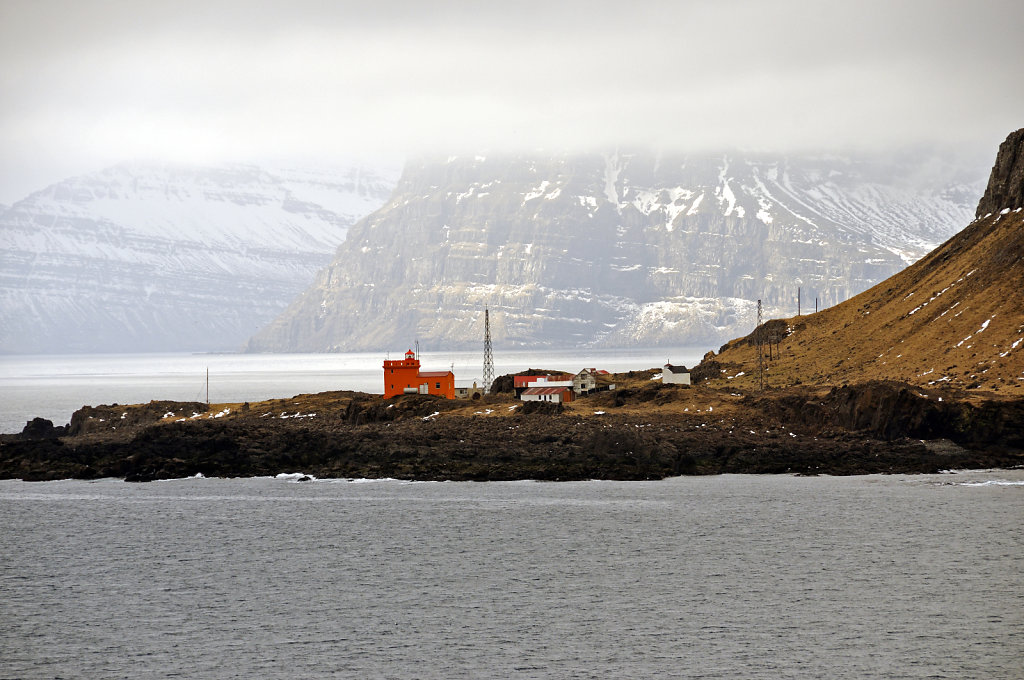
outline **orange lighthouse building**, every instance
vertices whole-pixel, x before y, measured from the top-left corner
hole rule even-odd
[[[455,399],[454,374],[450,371],[420,371],[420,362],[414,352],[410,349],[403,360],[385,360],[383,365],[384,375],[384,399],[403,394],[432,394],[451,399]]]

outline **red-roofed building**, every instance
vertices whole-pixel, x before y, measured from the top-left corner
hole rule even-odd
[[[571,386],[538,386],[525,388],[519,397],[523,401],[543,401],[557,403],[565,403],[574,401],[575,396]]]
[[[513,376],[514,386],[514,390],[517,397],[521,396],[524,390],[536,384],[540,385],[555,386],[572,386],[572,382],[573,376],[569,374],[551,374],[549,375],[517,375]]]
[[[384,399],[404,394],[432,394],[451,399],[455,399],[454,375],[452,371],[420,371],[420,362],[416,357],[415,353],[410,349],[403,360],[385,360],[383,365],[384,375]]]

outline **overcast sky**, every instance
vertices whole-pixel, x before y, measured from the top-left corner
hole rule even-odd
[[[1024,1],[1004,0],[816,0],[508,2],[340,1],[92,1],[0,0],[0,202],[10,203],[56,180],[124,160],[195,162],[390,153],[592,149],[636,145],[685,150],[732,147],[772,150],[831,150],[911,144],[975,145],[992,157],[1007,133],[1024,125]]]

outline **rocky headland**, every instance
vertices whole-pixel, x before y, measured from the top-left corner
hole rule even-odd
[[[142,405],[86,407],[77,411],[68,426],[55,428],[47,421],[33,420],[21,435],[5,435],[0,442],[0,477],[33,480],[116,477],[138,481],[195,476],[260,476],[299,472],[320,478],[395,478],[421,480],[574,480],[597,479],[642,480],[689,474],[748,473],[843,474],[938,472],[946,469],[1012,467],[1024,464],[1024,400],[988,398],[957,393],[951,388],[924,393],[910,385],[887,382],[832,388],[797,387],[746,394],[717,387],[664,385],[651,378],[660,372],[654,369],[615,376],[619,390],[591,395],[565,405],[518,402],[508,393],[471,401],[449,400],[422,394],[384,400],[377,394],[332,392],[250,404],[151,403]]]

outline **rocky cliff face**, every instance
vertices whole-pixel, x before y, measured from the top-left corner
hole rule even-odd
[[[1010,134],[1000,146],[985,193],[977,208],[976,216],[980,218],[990,214],[994,214],[1006,209],[1013,209],[1024,207],[1024,127]]]
[[[21,201],[0,213],[0,352],[27,353],[72,352],[205,351],[238,349],[257,328],[274,318],[326,265],[351,224],[383,204],[396,182],[398,172],[357,166],[322,169],[267,169],[250,166],[205,168],[123,165],[56,184]]]
[[[796,311],[798,286],[802,289],[803,310],[835,304],[903,268],[968,221],[981,189],[980,171],[908,157],[896,161],[816,157],[786,158],[731,154],[708,156],[614,154],[565,157],[461,157],[408,164],[389,203],[353,227],[333,262],[289,309],[248,343],[252,351],[368,350],[407,345],[417,338],[427,347],[478,347],[481,341],[483,308],[490,307],[493,341],[504,346],[546,346],[717,343],[752,327],[758,298],[764,300],[767,312]]]

